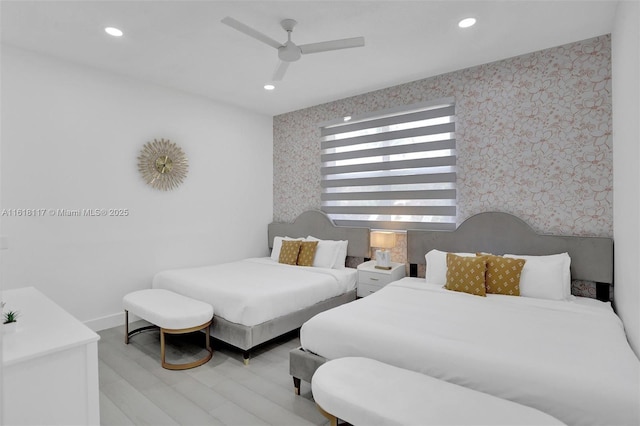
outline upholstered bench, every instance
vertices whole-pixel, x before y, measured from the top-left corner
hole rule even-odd
[[[160,328],[161,358],[162,367],[172,370],[182,370],[192,368],[208,362],[212,357],[213,352],[210,345],[210,337],[209,330],[214,313],[211,305],[167,290],[159,289],[148,289],[129,293],[123,299],[123,305],[125,312],[125,343],[128,344],[131,336],[146,330]],[[205,329],[207,355],[200,359],[189,363],[179,364],[172,364],[165,361],[165,334],[182,334],[197,331]],[[130,312],[154,325],[143,327],[129,331],[129,321],[128,316]]]
[[[315,401],[323,415],[329,418],[331,425],[337,425],[338,418],[355,425],[563,425],[560,421],[538,410],[464,387],[453,384],[419,373],[403,369],[366,358],[338,358],[327,362],[318,368],[312,378],[312,391]]]

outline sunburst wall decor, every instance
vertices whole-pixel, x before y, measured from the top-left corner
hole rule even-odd
[[[188,160],[183,150],[174,143],[169,140],[161,139],[160,140],[154,139],[153,142],[147,142],[142,149],[138,158],[138,168],[145,182],[155,189],[166,191],[177,188],[182,182],[186,176],[188,169]]]

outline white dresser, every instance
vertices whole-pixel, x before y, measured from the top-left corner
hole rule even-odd
[[[3,398],[1,423],[5,425],[96,425],[100,424],[99,405],[98,352],[97,345],[99,336],[33,287],[2,291],[2,300],[6,302],[5,310],[16,310],[20,313],[17,332],[2,335],[3,363],[2,373]]]

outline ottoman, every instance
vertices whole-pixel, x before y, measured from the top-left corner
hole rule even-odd
[[[312,390],[314,399],[322,414],[329,419],[332,426],[337,425],[337,418],[354,425],[418,425],[423,426],[440,425],[563,425],[559,420],[536,409],[434,378],[427,375],[393,366],[369,358],[347,357],[329,361],[318,368],[312,378]]]
[[[210,337],[209,330],[214,314],[212,306],[206,303],[163,289],[146,289],[127,294],[123,299],[123,305],[125,312],[125,343],[128,344],[130,337],[145,330],[159,328],[160,332],[161,352],[161,363],[163,368],[174,370],[182,370],[192,368],[208,362],[212,357],[213,352],[210,345]],[[205,329],[207,355],[199,360],[182,364],[172,364],[165,361],[165,334],[181,334],[193,332]],[[128,317],[129,311],[154,325],[143,327],[130,331]]]

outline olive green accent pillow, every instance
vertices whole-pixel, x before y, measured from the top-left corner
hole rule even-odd
[[[486,296],[485,279],[487,261],[485,256],[469,257],[458,256],[451,253],[447,253],[447,268],[445,288],[453,291],[457,291],[485,297]]]
[[[297,240],[283,240],[280,252],[279,259],[279,263],[292,265],[296,265],[297,263],[299,252],[300,251],[301,241]]]
[[[297,260],[297,265],[302,266],[313,266],[314,259],[318,244],[318,241],[302,241],[300,247]]]

